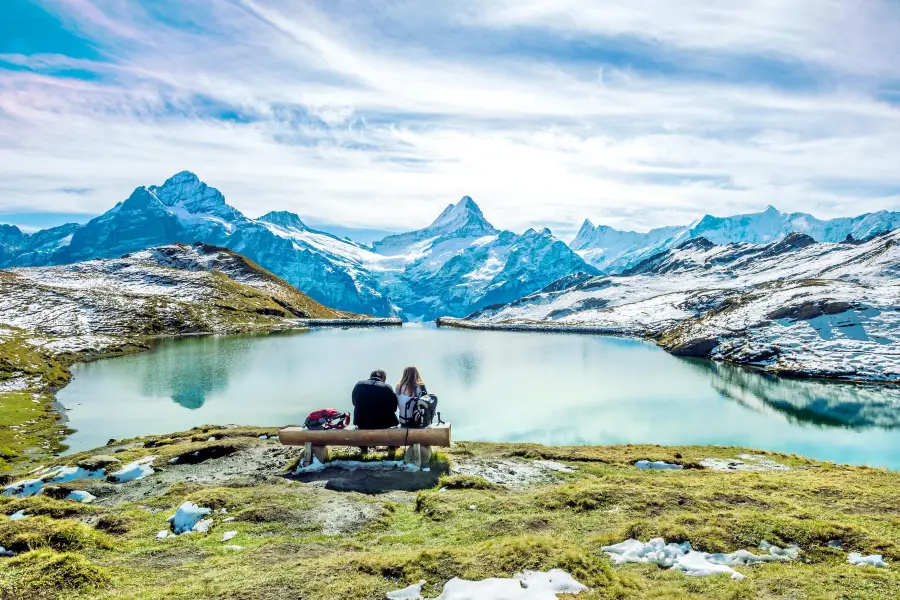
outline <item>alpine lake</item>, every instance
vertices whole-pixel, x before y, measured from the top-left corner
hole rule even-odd
[[[67,440],[71,452],[102,446],[110,439],[178,431],[205,424],[239,424],[269,426],[301,424],[309,412],[322,407],[351,412],[350,393],[354,384],[376,368],[386,369],[390,383],[395,383],[406,365],[418,366],[430,392],[438,396],[441,417],[452,424],[454,440],[514,441],[559,445],[646,443],[666,445],[732,445],[794,453],[822,460],[900,469],[900,386],[854,384],[810,379],[786,379],[709,361],[675,358],[647,341],[588,335],[464,330],[416,324],[385,328],[323,328],[253,335],[187,337],[160,341],[148,352],[75,365],[73,382],[57,394],[74,432]]]

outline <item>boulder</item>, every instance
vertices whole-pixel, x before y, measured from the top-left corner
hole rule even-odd
[[[95,471],[101,469],[109,469],[109,467],[117,467],[121,465],[121,460],[112,456],[106,455],[97,455],[80,460],[77,464],[77,466],[90,471]]]

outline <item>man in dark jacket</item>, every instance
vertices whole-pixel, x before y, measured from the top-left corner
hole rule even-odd
[[[396,413],[398,409],[398,399],[392,387],[386,383],[386,373],[382,370],[374,370],[368,379],[357,383],[352,392],[352,402],[354,407],[353,424],[360,429],[383,429],[397,426],[399,422]],[[360,446],[360,450],[364,453],[368,453],[368,448]],[[389,453],[393,454],[396,448],[389,448]]]

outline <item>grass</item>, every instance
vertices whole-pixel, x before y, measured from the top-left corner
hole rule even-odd
[[[448,578],[510,576],[525,569],[563,568],[594,589],[578,599],[781,600],[890,599],[900,596],[900,474],[868,468],[832,465],[794,456],[773,454],[769,457],[793,468],[783,472],[716,472],[696,467],[677,471],[642,471],[631,466],[638,459],[679,461],[693,466],[706,456],[733,457],[746,450],[734,448],[635,446],[585,447],[546,447],[530,444],[461,443],[443,456],[444,460],[507,458],[556,460],[573,467],[576,472],[559,474],[560,481],[512,490],[476,476],[444,475],[434,489],[369,496],[325,490],[279,478],[252,479],[247,473],[214,485],[182,480],[154,495],[118,505],[86,506],[49,498],[3,499],[0,514],[21,508],[35,517],[11,523],[0,516],[0,541],[25,552],[0,568],[0,595],[25,581],[42,597],[78,600],[125,599],[286,598],[359,600],[383,598],[385,593],[425,578],[427,597],[435,598]],[[692,578],[650,565],[612,566],[599,548],[633,536],[644,540],[659,536],[671,541],[687,541],[702,551],[755,550],[763,539],[777,545],[798,544],[803,550],[800,561],[740,568],[747,578],[739,582],[724,577]],[[246,450],[265,429],[207,427],[165,436],[127,441],[136,447],[115,456],[168,452],[172,457],[192,448],[227,443]],[[189,534],[160,542],[155,538],[177,506],[188,500],[217,510],[210,535]],[[883,554],[892,565],[886,569],[852,567],[845,560],[849,551]],[[357,520],[335,533],[324,534],[324,522],[350,515]],[[225,530],[235,530],[240,551],[225,550],[219,539]],[[73,585],[47,586],[60,572],[72,572]],[[828,547],[833,539],[842,542],[843,552]],[[46,582],[36,565],[47,571]]]
[[[53,408],[53,391],[65,385],[70,379],[70,373],[62,362],[46,355],[25,341],[23,332],[13,330],[7,335],[0,335],[0,386],[16,381],[22,381],[22,388],[11,391],[0,391],[0,481],[18,465],[30,463],[35,456],[55,453],[66,449],[61,440],[70,431],[60,424],[59,416]]]

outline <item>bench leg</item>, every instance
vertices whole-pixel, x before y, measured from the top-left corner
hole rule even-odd
[[[301,466],[304,467],[308,466],[312,464],[313,454],[313,446],[311,442],[306,442],[304,445],[304,451],[303,456],[301,460]]]
[[[327,446],[313,446],[312,452],[314,457],[320,461],[318,462],[324,463],[328,462],[329,456],[329,450]]]
[[[420,467],[430,463],[432,453],[431,446],[418,444],[413,444],[408,447],[404,455],[404,462]]]

